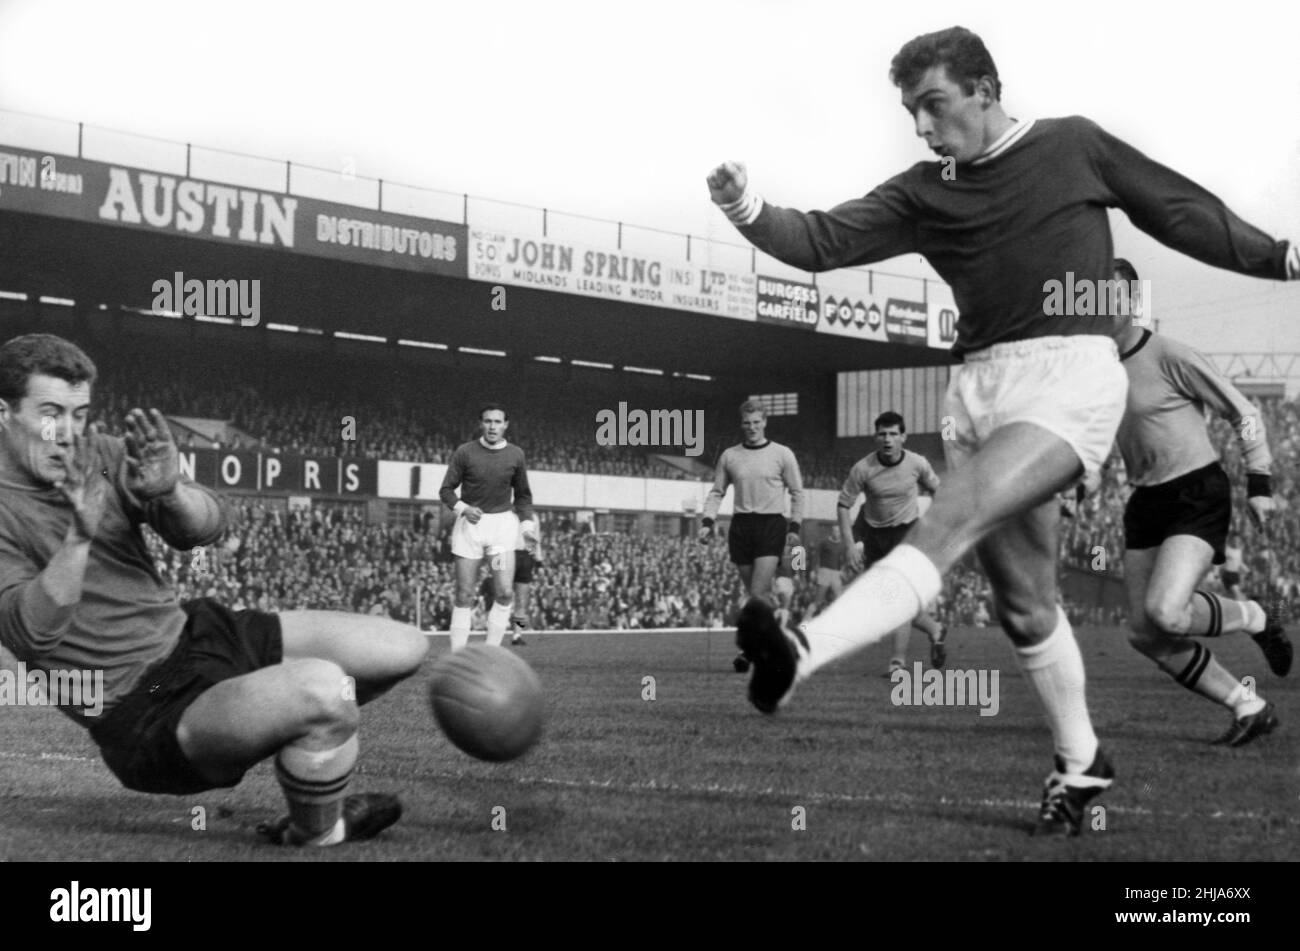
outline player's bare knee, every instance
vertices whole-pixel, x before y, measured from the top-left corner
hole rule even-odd
[[[1042,642],[1055,630],[1059,622],[1059,616],[1055,605],[1031,604],[999,604],[997,611],[998,619],[1003,629],[1014,643],[1020,646],[1025,646]]]
[[[391,623],[388,636],[398,663],[404,674],[408,675],[418,669],[429,649],[429,638],[418,629],[410,625],[397,623]]]
[[[337,663],[313,657],[293,661],[289,675],[299,715],[306,727],[338,734],[344,738],[357,730],[360,720],[355,683]]]
[[[1159,630],[1177,634],[1185,633],[1188,628],[1190,620],[1190,613],[1186,604],[1177,604],[1165,599],[1154,598],[1148,600],[1144,606],[1144,612],[1149,625]]]
[[[412,626],[407,626],[405,637],[409,658],[409,665],[412,671],[419,667],[429,650],[429,638],[417,628]]]

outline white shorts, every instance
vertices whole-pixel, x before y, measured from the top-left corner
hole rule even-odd
[[[942,433],[945,456],[949,467],[958,467],[975,454],[994,431],[1011,423],[1028,422],[1042,426],[1069,444],[1083,465],[1086,476],[1097,472],[1108,457],[1126,406],[1128,380],[1112,338],[1093,335],[1045,337],[999,344],[965,355],[965,362],[953,371],[945,400],[944,414],[952,419],[953,431]]]
[[[794,590],[794,583],[793,578],[780,576],[773,579],[773,591],[779,596],[783,596],[789,598],[793,596]]]
[[[484,514],[477,523],[471,524],[463,514],[457,518],[453,528],[451,543],[452,552],[455,556],[477,560],[484,557],[515,550],[520,531],[518,517],[512,510],[500,513]]]
[[[842,577],[841,570],[827,567],[819,567],[817,579],[820,586],[829,586],[838,583],[842,583]]]

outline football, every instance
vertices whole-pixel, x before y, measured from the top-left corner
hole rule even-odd
[[[523,659],[505,647],[475,644],[444,656],[436,662],[430,686],[431,706],[438,726],[453,744],[470,755],[486,761],[501,762],[519,757],[536,743],[542,732],[544,713],[542,689],[536,674]]]

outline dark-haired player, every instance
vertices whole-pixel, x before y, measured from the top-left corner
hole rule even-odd
[[[874,422],[877,451],[864,457],[853,465],[842,487],[837,507],[840,532],[846,540],[844,555],[854,573],[859,572],[881,560],[904,539],[920,515],[919,501],[921,489],[933,496],[941,482],[925,456],[905,449],[906,431],[903,417],[895,411],[885,411]],[[914,618],[895,629],[893,636],[893,651],[885,677],[905,667],[911,628],[915,626],[930,637],[932,666],[940,669],[946,661],[945,630],[924,608]],[[850,512],[860,495],[865,499],[854,522],[850,523]],[[862,543],[861,553],[855,543]]]
[[[327,611],[233,612],[207,597],[181,605],[159,576],[142,537],[141,525],[148,524],[171,546],[184,550],[215,543],[226,529],[228,508],[220,497],[180,475],[176,445],[161,412],[134,409],[127,415],[125,440],[86,428],[97,368],[80,348],[54,335],[34,334],[11,339],[0,348],[0,642],[19,659],[45,670],[103,671],[106,699],[100,717],[68,705],[59,708],[88,730],[111,771],[129,790],[180,795],[236,785],[250,767],[272,756],[290,814],[258,831],[279,844],[323,846],[372,837],[401,817],[400,803],[390,794],[346,794],[358,753],[359,707],[417,670],[428,646],[417,629],[384,618]]]
[[[729,486],[735,485],[735,502],[728,535],[728,549],[749,598],[762,600],[772,608],[773,583],[778,563],[786,547],[800,544],[800,525],[803,501],[803,483],[797,460],[790,448],[765,438],[766,411],[760,402],[749,400],[740,406],[742,442],[723,451],[717,464],[714,484],[706,498],[699,538],[703,543],[712,533],[712,527]],[[747,668],[744,648],[734,662],[735,669],[742,672]],[[791,514],[788,521],[785,516],[787,491],[790,497]]]
[[[515,569],[515,546],[519,538],[530,548],[538,542],[523,451],[504,438],[509,422],[505,411],[498,403],[488,403],[479,412],[480,438],[460,445],[453,453],[440,491],[440,499],[458,515],[451,535],[456,574],[456,585],[450,632],[452,650],[460,649],[468,643],[480,564],[486,555],[494,584],[493,601],[487,617],[487,644],[501,645],[511,618]]]
[[[1276,707],[1228,672],[1206,647],[1191,638],[1209,638],[1244,631],[1256,640],[1274,674],[1287,675],[1292,663],[1292,646],[1280,622],[1255,602],[1220,597],[1197,587],[1212,563],[1221,564],[1232,513],[1229,480],[1208,435],[1202,409],[1206,406],[1233,424],[1239,435],[1246,468],[1249,512],[1262,527],[1274,507],[1271,491],[1271,457],[1260,413],[1238,389],[1220,375],[1200,352],[1131,321],[1120,342],[1121,358],[1130,380],[1126,412],[1116,438],[1133,491],[1125,509],[1125,581],[1129,597],[1130,643],[1185,688],[1229,709],[1234,721],[1217,743],[1238,747],[1277,728]],[[1117,259],[1116,274],[1128,312],[1141,313],[1141,298],[1127,296],[1138,287],[1136,272],[1128,261]]]
[[[1107,209],[1122,208],[1138,228],[1203,263],[1266,279],[1300,278],[1300,248],[1274,239],[1239,219],[1212,194],[1080,117],[1018,121],[1004,111],[997,68],[979,36],[958,26],[909,40],[891,62],[891,75],[918,135],[935,156],[827,212],[804,213],[771,205],[750,189],[744,166],[727,161],[706,178],[713,199],[754,245],[791,266],[813,272],[863,265],[904,254],[922,254],[951,287],[961,316],[952,354],[963,361],[951,377],[945,409],[955,436],[943,443],[950,468],[932,506],[901,545],[865,573],[803,631],[782,631],[765,604],[752,600],[740,617],[738,638],[754,662],[749,697],[761,711],[773,712],[811,672],[887,636],[938,595],[943,574],[974,545],[992,585],[997,614],[1046,713],[1055,745],[1055,766],[1045,785],[1036,832],[1077,835],[1086,802],[1111,784],[1114,770],[1099,745],[1086,707],[1084,666],[1070,624],[1057,603],[1058,491],[1101,467],[1122,417],[1127,381],[1114,341],[1121,329],[1109,315],[1072,308],[1061,316],[1048,288],[1097,286],[1111,277],[1112,245]]]

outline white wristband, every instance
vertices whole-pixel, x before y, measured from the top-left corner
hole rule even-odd
[[[732,202],[720,204],[719,207],[732,223],[740,227],[751,225],[761,212],[763,205],[763,198],[747,189],[740,199]]]
[[[457,516],[461,515],[464,511],[470,507],[467,503],[458,500],[454,507],[454,511]]]

